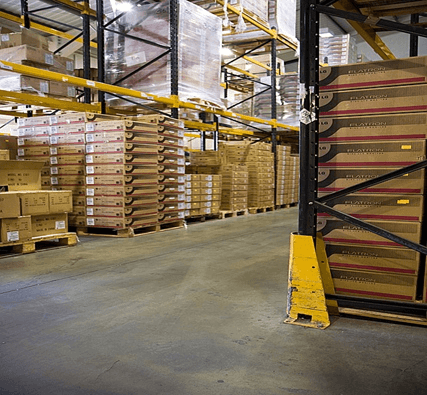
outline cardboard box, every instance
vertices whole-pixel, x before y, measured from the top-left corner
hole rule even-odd
[[[29,216],[23,216],[15,218],[6,218],[0,219],[0,243],[6,243],[21,242],[29,240],[32,238],[31,217]]]
[[[387,114],[408,112],[427,111],[427,83],[413,86],[401,86],[382,88],[367,89],[348,91],[321,92],[319,103],[321,117],[361,115],[374,114]]]
[[[84,165],[85,161],[85,156],[81,154],[71,155],[64,154],[66,155],[62,155],[52,156],[50,158],[50,164],[51,166],[58,165]]]
[[[362,297],[408,301],[414,301],[416,296],[417,277],[415,276],[378,273],[365,271],[346,270],[336,269],[331,269],[331,272],[336,294],[350,295]]]
[[[49,169],[49,175],[56,176],[61,175],[79,175],[83,176],[85,173],[85,167],[82,165],[52,165]]]
[[[50,148],[50,155],[76,155],[80,154],[80,155],[84,156],[85,152],[85,145],[83,144],[70,144],[66,145],[62,145],[52,146]]]
[[[417,275],[420,263],[420,254],[413,250],[405,248],[395,248],[368,246],[361,246],[348,244],[326,243],[326,253],[328,257],[329,265],[332,268],[350,270],[359,270],[411,275]]]
[[[21,216],[21,211],[20,200],[17,192],[2,192],[0,195],[0,218],[12,218]]]
[[[388,173],[394,169],[380,168],[347,168],[346,169],[321,167],[318,171],[318,189],[320,193],[327,193],[340,190]],[[420,170],[389,181],[384,182],[375,186],[357,192],[379,193],[406,194],[423,194],[425,182],[425,170]]]
[[[15,47],[23,45],[28,45],[34,48],[38,48],[48,51],[48,41],[46,37],[36,33],[32,30],[28,29],[22,29],[20,32],[12,33],[1,34],[1,38],[0,47],[3,48]]]
[[[91,217],[85,218],[85,222],[82,226],[107,228],[120,229],[131,227],[138,227],[154,225],[158,224],[157,215],[147,216],[143,218],[134,219],[130,218],[121,218],[99,217]]]
[[[41,170],[43,166],[43,162],[33,161],[19,161],[11,160],[9,161],[0,161],[0,186],[7,186],[10,191],[33,190],[41,190]]]
[[[319,141],[355,141],[390,140],[427,139],[427,113],[423,112],[400,114],[377,115],[348,117],[340,117],[322,118],[319,122]]]
[[[394,220],[405,221],[416,221],[421,222],[423,217],[424,207],[424,196],[420,195],[405,195],[373,194],[351,194],[346,196],[334,199],[326,204],[337,210],[351,215],[357,218],[366,219]],[[319,213],[319,217],[327,214]]]
[[[51,155],[50,154],[49,147],[47,146],[30,146],[28,147],[24,147],[18,148],[17,153],[18,151],[18,157],[22,157],[24,156],[28,157],[37,156],[43,157]]]
[[[68,212],[73,212],[73,197],[71,191],[48,191],[49,203],[49,212],[52,214]]]
[[[400,247],[400,245],[361,228],[331,217],[317,217],[317,230],[321,232],[326,243],[337,243],[356,244],[370,246],[383,246]],[[419,244],[421,240],[421,224],[417,222],[389,221],[371,220],[367,220],[366,222],[414,242]]]
[[[408,140],[403,142],[386,141],[378,142],[344,142],[340,143],[332,142],[325,142],[319,143],[319,166],[336,167],[403,167],[426,159],[426,143],[422,140]]]
[[[0,149],[0,160],[4,161],[5,160],[10,160],[10,151],[8,150]]]
[[[68,228],[67,213],[62,213],[60,214],[37,215],[31,216],[31,222],[32,234],[34,238],[39,236],[60,234],[68,232]]]
[[[384,60],[369,62],[321,67],[319,73],[319,83],[321,91],[332,90],[362,89],[366,88],[395,85],[423,84],[427,82],[427,56],[400,59]]]
[[[17,137],[15,136],[9,136],[3,135],[5,136],[0,136],[0,149],[5,150],[9,150],[10,154],[10,159],[14,160],[17,159]]]
[[[20,200],[21,208],[22,215],[32,215],[49,214],[50,210],[49,209],[49,200],[47,191],[25,191],[18,193],[18,195]]]

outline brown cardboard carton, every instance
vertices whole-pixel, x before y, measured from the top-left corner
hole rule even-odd
[[[335,269],[331,269],[332,277],[336,294],[350,295],[362,297],[408,301],[414,301],[416,296],[417,276],[389,274],[362,271]]]
[[[325,242],[332,243],[338,243],[355,244],[371,246],[384,246],[399,247],[400,245],[396,243],[356,226],[331,217],[318,217],[317,222],[317,230],[322,232]],[[421,240],[421,224],[417,222],[389,221],[371,220],[367,220],[366,222],[414,242],[419,244]]]
[[[48,191],[49,203],[49,212],[52,214],[67,212],[73,212],[73,197],[71,191]]]
[[[0,219],[0,242],[5,243],[20,242],[30,240],[32,236],[31,221],[31,216],[22,216],[15,218],[6,218]]]
[[[12,159],[15,160],[17,157],[17,137],[15,136],[9,136],[3,135],[5,136],[0,136],[0,149],[10,150],[10,158],[8,159]]]
[[[413,164],[426,158],[426,145],[424,140],[408,140],[400,142],[391,141],[371,142],[344,142],[340,143],[332,142],[325,142],[319,143],[319,166],[332,167],[401,167]]]
[[[153,215],[148,215],[142,218],[132,219],[134,218],[121,218],[99,217],[89,217],[85,218],[85,224],[82,226],[94,227],[111,228],[115,228],[120,229],[128,227],[139,227],[155,225],[157,224],[157,214]]]
[[[423,111],[427,110],[427,84],[422,84],[411,86],[397,86],[393,87],[343,91],[321,92],[319,101],[321,117],[361,115],[376,114],[387,114],[409,112]]]
[[[0,194],[0,218],[12,218],[21,216],[21,210],[19,197],[17,192],[4,192]]]
[[[47,38],[29,29],[22,29],[21,32],[1,34],[1,40],[0,47],[3,48],[16,47],[22,45],[28,45],[35,48],[40,48],[44,50],[48,50],[48,42]]]
[[[389,140],[427,139],[427,113],[423,112],[416,113],[377,115],[346,117],[340,117],[322,118],[319,122],[319,141],[356,141]]]
[[[328,201],[327,205],[337,210],[351,215],[357,218],[368,219],[394,220],[405,221],[416,221],[421,222],[423,217],[424,197],[421,195],[405,195],[373,194],[351,194],[346,196],[338,198]],[[320,213],[317,215],[321,216],[325,214]]]
[[[427,82],[427,56],[400,59],[384,60],[334,66],[321,67],[319,74],[319,83],[321,91],[332,90],[362,89],[366,88],[397,85],[421,84]]]
[[[81,154],[74,154],[69,155],[65,154],[65,155],[50,156],[50,162],[51,166],[58,165],[83,165],[85,162],[85,156]]]
[[[20,199],[21,205],[21,209],[22,215],[30,215],[49,214],[49,200],[47,191],[23,191],[18,194]]]
[[[10,151],[8,150],[0,149],[0,160],[10,160]]]
[[[329,193],[343,189],[388,173],[394,169],[380,168],[333,168],[321,167],[318,171],[318,188],[320,193]],[[389,181],[384,182],[375,186],[357,192],[404,194],[421,194],[424,192],[425,178],[425,170],[420,170]]]
[[[32,233],[33,237],[48,235],[52,235],[66,233],[68,230],[67,213],[63,213],[59,214],[37,215],[31,217]]]
[[[26,190],[41,190],[41,170],[43,166],[43,162],[33,161],[19,161],[11,160],[9,161],[0,161],[0,186],[8,186],[9,191]]]
[[[27,146],[29,147],[24,147],[18,148],[18,157],[27,156],[39,156],[41,157],[50,155],[49,147],[47,146]]]
[[[335,269],[356,270],[373,271],[386,273],[390,273],[412,275],[417,275],[420,263],[420,254],[413,250],[405,248],[395,248],[368,246],[361,246],[349,244],[326,243],[326,251],[330,267]]]

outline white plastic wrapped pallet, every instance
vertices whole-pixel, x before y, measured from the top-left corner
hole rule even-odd
[[[278,33],[286,36],[296,43],[299,41],[296,38],[296,0],[268,0],[269,4],[269,15],[268,19],[269,21],[270,27],[275,27]]]
[[[221,19],[198,6],[185,0],[178,0],[178,43],[179,95],[180,99],[185,100],[196,98],[215,103],[221,105],[220,95],[221,91],[220,80],[222,33],[222,24]],[[108,82],[113,83],[164,53],[166,48],[151,45],[145,42],[111,33],[106,39],[107,53],[107,73]],[[170,39],[169,14],[169,0],[158,2],[151,0],[138,7],[136,7],[118,20],[113,29],[124,29],[127,34],[158,43],[164,46],[169,46]],[[122,81],[119,85],[161,96],[170,96],[171,89],[170,76],[170,56],[167,55]]]

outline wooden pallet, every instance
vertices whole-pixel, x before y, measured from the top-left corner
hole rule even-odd
[[[248,209],[249,213],[252,214],[264,213],[267,212],[274,211],[274,206],[269,206],[267,207],[253,207]]]
[[[132,228],[131,227],[122,229],[106,228],[84,227],[75,227],[76,231],[79,236],[97,236],[108,237],[123,238],[127,238],[145,235],[168,230],[178,229],[184,227],[183,220],[177,220],[179,221],[166,222],[166,223],[143,226],[144,227]]]
[[[219,213],[215,214],[210,214],[200,215],[188,217],[187,216],[186,221],[187,223],[198,222],[205,222],[206,220],[217,219],[221,219],[221,217]]]
[[[248,215],[248,209],[243,209],[245,210],[229,211],[221,210],[219,214],[220,218],[220,219],[231,218]]]
[[[298,203],[287,203],[289,204],[276,205],[276,210],[279,209],[285,208],[296,207]]]
[[[28,241],[5,243],[0,244],[0,258],[4,258],[17,255],[32,253],[38,251],[78,245],[78,238],[76,234],[77,233],[69,232],[67,233],[50,235],[35,237]]]

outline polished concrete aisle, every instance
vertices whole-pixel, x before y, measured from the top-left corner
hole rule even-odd
[[[262,214],[190,225],[187,230],[175,230],[128,239],[84,238],[78,246],[0,260],[0,394],[80,395],[93,394],[243,395],[262,394],[334,395],[363,394],[427,394],[427,328],[345,318],[340,318],[324,331],[282,324],[285,317],[288,247],[288,236],[296,227],[297,208]]]

